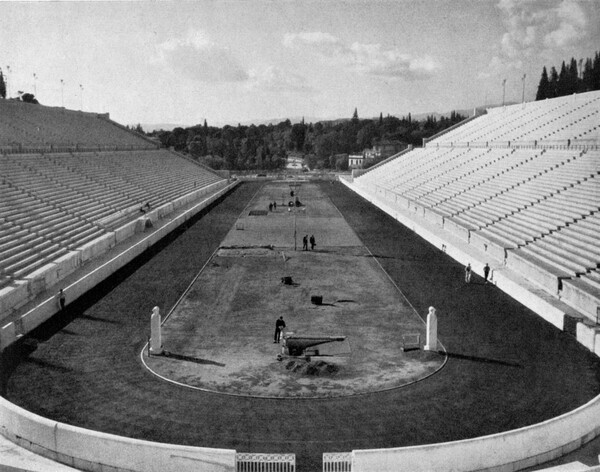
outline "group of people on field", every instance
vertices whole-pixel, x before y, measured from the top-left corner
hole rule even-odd
[[[310,249],[313,251],[316,245],[316,241],[314,235],[311,235],[310,238],[306,234],[303,238],[303,250],[308,250],[308,245],[310,241]]]

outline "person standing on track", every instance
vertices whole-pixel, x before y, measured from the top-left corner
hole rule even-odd
[[[56,297],[58,306],[60,310],[64,310],[66,305],[66,297],[64,292],[62,288],[61,288],[57,294]]]
[[[305,235],[303,238],[303,250],[308,250],[308,235]]]
[[[281,334],[283,330],[286,326],[285,321],[284,321],[282,316],[280,316],[280,318],[276,321],[274,339],[274,343],[280,343],[281,338]]]
[[[465,281],[466,283],[470,283],[472,274],[472,271],[470,263],[465,267]]]
[[[315,250],[314,249],[316,245],[316,241],[314,235],[311,235],[310,240],[311,250]]]

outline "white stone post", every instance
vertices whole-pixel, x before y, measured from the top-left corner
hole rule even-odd
[[[150,349],[150,353],[156,355],[162,354],[163,350],[162,346],[161,327],[161,320],[160,311],[159,307],[154,307],[152,311],[151,320],[151,330]]]
[[[427,316],[427,321],[426,344],[423,349],[425,350],[437,351],[437,320],[436,309],[433,307],[429,307],[429,312]]]

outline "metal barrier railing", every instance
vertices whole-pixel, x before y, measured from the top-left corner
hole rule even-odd
[[[236,472],[296,472],[296,465],[295,454],[246,453],[236,453]]]
[[[352,452],[335,452],[333,453],[323,453],[323,472],[352,472]]]

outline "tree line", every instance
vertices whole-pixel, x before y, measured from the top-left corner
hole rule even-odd
[[[427,116],[425,120],[413,120],[410,113],[402,118],[380,114],[379,118],[361,120],[356,109],[352,118],[312,123],[299,122],[294,124],[288,119],[276,124],[245,125],[217,127],[208,126],[206,120],[203,124],[185,128],[178,127],[170,131],[158,131],[147,134],[159,139],[163,146],[172,147],[177,151],[185,153],[214,169],[241,170],[272,170],[284,168],[288,154],[292,153],[303,158],[310,168],[345,170],[348,161],[339,155],[357,154],[384,140],[399,141],[408,144],[420,146],[423,140],[465,119],[460,113],[453,112],[448,116]]]
[[[581,59],[578,66],[577,61],[572,57],[568,65],[563,61],[559,73],[553,65],[549,75],[544,65],[536,96],[536,100],[543,100],[549,98],[554,98],[575,93],[580,93],[597,90],[600,90],[600,52],[596,52],[594,58]]]

